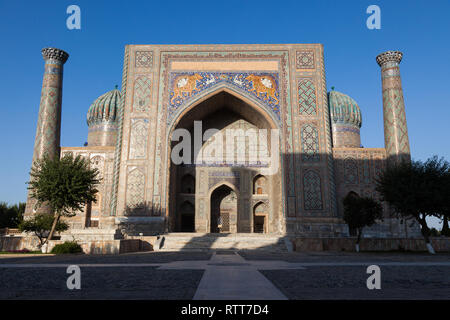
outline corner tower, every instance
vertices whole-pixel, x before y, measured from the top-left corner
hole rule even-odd
[[[399,67],[403,54],[399,51],[388,51],[377,55],[376,60],[381,68],[383,107],[384,129],[386,155],[389,163],[395,163],[403,160],[410,161],[410,150],[407,127],[403,94]]]
[[[39,111],[33,155],[33,163],[45,155],[52,157],[59,157],[60,147],[61,116],[62,94],[63,66],[69,56],[65,51],[55,48],[45,48],[41,50],[45,63],[42,87]],[[43,205],[40,209],[34,208],[35,201],[28,196],[25,216],[39,211],[46,212],[48,211]]]

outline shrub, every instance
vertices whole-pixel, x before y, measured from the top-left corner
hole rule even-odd
[[[63,243],[55,245],[51,251],[51,253],[56,254],[62,254],[79,253],[83,253],[83,251],[81,247],[77,242],[73,241],[67,241]]]
[[[33,232],[39,238],[40,248],[47,240],[54,221],[53,215],[45,214],[36,214],[30,219],[23,221],[19,224],[19,230],[26,232]],[[68,224],[63,221],[58,221],[55,228],[56,231],[61,232],[65,231],[69,228]]]

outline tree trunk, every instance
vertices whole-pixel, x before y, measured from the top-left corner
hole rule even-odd
[[[448,218],[445,214],[444,216],[443,221],[443,226],[441,231],[441,235],[448,237],[450,232],[448,224]]]
[[[430,230],[427,225],[425,216],[424,214],[423,218],[419,218],[419,220],[418,220],[421,226],[421,232],[425,240],[427,249],[430,254],[435,254],[434,248],[433,248],[429,237],[430,235]]]
[[[49,243],[49,241],[53,236],[54,232],[56,228],[56,226],[59,220],[61,215],[59,214],[61,213],[57,213],[56,217],[55,217],[53,222],[52,227],[49,234],[47,239],[47,243]]]
[[[359,247],[361,236],[362,230],[359,228],[357,228],[357,238],[355,247],[356,251],[356,252],[360,252],[360,247]]]

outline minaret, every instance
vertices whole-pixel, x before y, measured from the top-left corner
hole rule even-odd
[[[63,66],[69,56],[65,51],[55,48],[45,48],[41,51],[45,62],[44,73],[37,126],[35,140],[33,158],[33,163],[45,155],[52,157],[59,157],[60,149],[61,113],[63,70]],[[37,210],[32,210],[36,201],[28,196],[25,215],[30,215],[36,212],[44,212],[49,211],[43,206]]]
[[[382,86],[383,108],[384,127],[385,145],[387,157],[389,163],[397,163],[403,160],[410,161],[410,150],[404,104],[399,65],[403,55],[400,51],[388,51],[377,55],[376,60],[381,68]]]

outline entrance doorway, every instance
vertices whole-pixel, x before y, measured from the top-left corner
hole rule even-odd
[[[195,209],[193,204],[188,201],[186,201],[182,204],[181,209],[181,232],[195,232]]]
[[[255,216],[254,219],[254,233],[265,233],[265,216]]]
[[[267,226],[268,208],[266,204],[264,203],[259,203],[254,207],[253,224],[253,232],[256,233],[267,233]]]
[[[167,212],[169,221],[168,230],[172,232],[190,229],[200,233],[217,232],[231,233],[244,232],[249,233],[254,232],[251,199],[263,199],[271,203],[280,204],[282,193],[282,178],[280,169],[271,177],[262,176],[262,169],[266,163],[255,163],[259,150],[266,150],[267,155],[271,156],[271,129],[279,129],[266,108],[250,101],[247,97],[227,88],[218,88],[216,92],[208,94],[201,102],[185,106],[182,113],[173,121],[168,134],[169,149],[167,154],[171,154],[175,150],[186,163],[175,164],[170,159],[166,184],[168,191]],[[194,148],[195,143],[190,143],[191,149],[181,148],[179,139],[171,139],[175,129],[185,129],[195,138],[194,122],[200,122],[203,139],[200,148]],[[273,210],[275,216],[267,217],[264,224],[265,232],[275,232],[272,222],[279,219],[280,210]],[[194,208],[194,215],[187,214],[180,209],[184,201],[189,201]],[[211,129],[217,129],[217,133],[205,140],[205,134]],[[234,145],[230,143],[227,132],[230,128],[236,135],[231,137]],[[260,129],[267,130],[265,135],[257,135]],[[257,140],[252,140],[252,132],[256,132]],[[233,159],[233,163],[228,163],[225,159]],[[199,164],[195,163],[199,158],[203,161]],[[274,150],[275,154],[280,154],[280,150]]]
[[[210,233],[235,233],[237,229],[237,195],[230,187],[226,185],[222,185],[213,191],[211,195]]]

